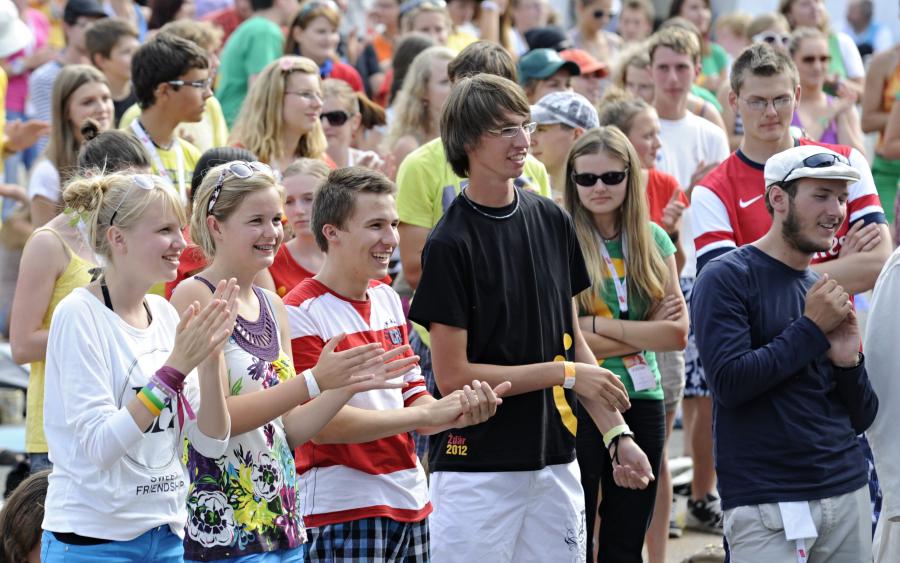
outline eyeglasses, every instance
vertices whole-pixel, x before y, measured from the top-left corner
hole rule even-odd
[[[213,77],[208,77],[208,78],[200,80],[187,81],[183,80],[173,80],[166,82],[169,84],[176,87],[185,86],[189,86],[201,90],[211,89],[213,81]]]
[[[300,98],[310,102],[315,101],[322,102],[323,98],[321,94],[311,91],[285,91],[285,95],[294,95],[300,97]]]
[[[598,9],[593,12],[593,17],[596,19],[601,19],[607,16],[611,18],[615,16],[615,11],[607,11],[602,9]]]
[[[517,136],[520,130],[524,132],[527,135],[534,133],[537,127],[537,122],[528,122],[520,125],[504,127],[500,129],[487,130],[488,132],[506,138],[513,138]]]
[[[829,153],[819,153],[810,156],[802,160],[801,165],[793,168],[785,175],[781,182],[782,184],[786,182],[789,176],[795,171],[801,168],[827,168],[839,163],[849,165],[849,161],[841,155]]]
[[[591,187],[595,186],[598,180],[605,185],[610,186],[618,185],[624,181],[628,174],[628,168],[622,171],[610,171],[599,175],[591,173],[581,173],[573,172],[571,177],[576,184],[583,187]]]
[[[770,102],[770,99],[751,99],[739,98],[743,100],[750,109],[756,112],[764,112],[767,108]],[[772,107],[777,111],[789,107],[793,102],[793,96],[781,96],[771,100]]]
[[[132,184],[125,193],[109,219],[109,227],[113,226],[114,221],[119,210],[124,202],[129,196],[131,191],[135,186],[146,191],[152,190],[156,185],[153,176],[146,174],[131,174]]]
[[[207,208],[207,215],[211,215],[217,201],[226,178],[229,173],[240,179],[245,179],[249,178],[256,172],[261,172],[266,174],[273,175],[273,171],[266,163],[259,162],[233,161],[225,164],[218,178],[209,200]]]
[[[338,111],[325,112],[320,115],[320,120],[326,120],[332,127],[339,127],[345,124],[351,116],[346,111],[336,110]]]
[[[807,64],[812,64],[816,62],[827,64],[829,64],[832,59],[830,55],[814,56],[805,56],[800,59],[802,63]]]
[[[779,43],[784,46],[788,46],[790,42],[790,35],[784,35],[772,32],[763,32],[752,37],[752,43],[760,43],[764,42],[774,46]]]

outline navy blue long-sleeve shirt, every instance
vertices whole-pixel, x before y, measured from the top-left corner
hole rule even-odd
[[[850,369],[837,368],[825,355],[830,346],[824,333],[808,318],[803,316],[806,292],[819,277],[811,270],[797,271],[749,244],[710,261],[698,278],[692,294],[691,315],[699,353],[714,400],[714,447],[722,508],[778,502],[812,500],[853,492],[867,483],[866,463],[855,435],[864,432],[874,419],[878,404],[863,365]]]

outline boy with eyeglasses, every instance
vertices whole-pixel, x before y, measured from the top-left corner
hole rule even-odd
[[[430,331],[432,362],[439,395],[452,393],[474,378],[493,386],[508,380],[512,385],[495,417],[482,424],[432,436],[430,453],[432,513],[432,560],[436,563],[487,561],[494,563],[527,562],[584,563],[586,552],[585,505],[575,453],[576,409],[586,407],[609,443],[617,442],[614,466],[618,485],[643,489],[653,477],[647,458],[634,441],[619,412],[630,407],[623,383],[611,372],[599,367],[578,326],[574,297],[591,285],[571,219],[554,202],[516,186],[514,181],[522,172],[534,127],[527,98],[514,82],[497,76],[481,74],[455,82],[441,117],[441,141],[453,172],[470,180],[432,232],[423,252],[422,275],[409,317]]]
[[[867,161],[857,150],[841,145],[826,145],[803,138],[797,140],[791,136],[790,123],[801,94],[796,66],[784,52],[763,43],[752,45],[735,60],[731,75],[730,108],[743,116],[744,136],[738,149],[700,182],[693,192],[694,232],[698,271],[716,257],[757,240],[769,229],[772,219],[765,206],[764,164],[777,154],[796,146],[824,146],[840,154],[859,172],[860,179],[850,184],[846,215],[835,232],[830,246],[814,253],[811,260],[811,269],[820,275],[827,274],[853,295],[872,289],[879,273],[893,250],[884,214]],[[874,516],[877,520],[881,496],[873,464],[870,460],[870,481]],[[864,437],[859,438],[868,457],[872,457]]]
[[[851,210],[849,200],[861,174],[842,154],[814,144],[803,144],[775,154],[766,161],[758,204],[771,219],[761,238],[707,262],[694,287],[691,319],[715,404],[714,418],[716,462],[725,523],[724,528],[733,563],[808,561],[812,563],[872,561],[872,531],[864,449],[854,436],[867,431],[878,410],[878,399],[868,379],[861,348],[859,323],[847,290],[838,277],[819,273],[810,266],[819,254],[828,252]]]
[[[150,155],[154,173],[167,177],[181,196],[183,203],[187,205],[192,174],[200,155],[199,150],[190,143],[176,135],[176,129],[181,122],[198,122],[202,119],[206,101],[212,94],[209,73],[209,61],[207,53],[193,42],[164,32],[141,46],[134,55],[132,61],[132,81],[141,111],[140,116],[126,128],[138,139]]]

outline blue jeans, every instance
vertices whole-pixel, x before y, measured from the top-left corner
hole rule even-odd
[[[74,545],[63,543],[56,539],[52,532],[44,531],[41,540],[41,563],[83,563],[102,561],[106,563],[125,563],[149,561],[165,563],[183,563],[184,552],[182,540],[172,532],[167,524],[152,529],[131,541],[116,541],[95,545]]]
[[[289,550],[280,550],[269,552],[258,553],[225,559],[219,559],[214,563],[303,563],[304,559],[305,545]],[[195,563],[194,560],[187,560],[186,558],[185,563]]]

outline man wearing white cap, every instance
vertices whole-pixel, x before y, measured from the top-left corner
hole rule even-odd
[[[562,195],[565,185],[565,173],[566,161],[569,150],[574,143],[585,131],[599,126],[598,114],[594,106],[582,95],[570,91],[550,93],[544,96],[536,104],[531,106],[531,117],[538,125],[531,137],[530,153],[544,164],[550,177],[550,183],[554,200],[558,203],[562,203]]]
[[[859,326],[848,293],[826,274],[821,277],[809,267],[814,254],[828,250],[847,213],[848,185],[861,177],[842,154],[820,146],[799,146],[774,155],[766,162],[764,202],[773,224],[760,239],[709,261],[696,281],[691,319],[714,403],[715,459],[724,516],[724,529],[734,563],[757,562],[842,562],[871,560],[871,522],[866,463],[856,435],[865,431],[875,418],[879,402],[868,380],[860,344]]]

